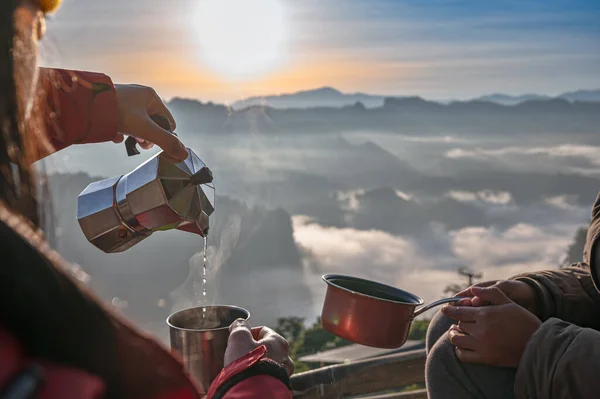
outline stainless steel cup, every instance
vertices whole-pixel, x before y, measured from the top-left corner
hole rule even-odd
[[[181,356],[185,368],[197,382],[203,394],[207,393],[210,385],[222,369],[224,365],[224,356],[229,335],[229,327],[235,320],[240,318],[246,320],[250,317],[250,313],[241,307],[218,305],[212,306],[188,308],[171,314],[166,320],[169,327],[171,348]]]

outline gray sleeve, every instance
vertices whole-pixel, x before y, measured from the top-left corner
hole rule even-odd
[[[592,329],[580,327],[555,318],[550,318],[534,333],[528,343],[517,370],[515,385],[515,393],[517,398],[561,399],[596,398],[600,396],[600,379],[598,375],[600,368],[600,332]]]
[[[512,278],[529,284],[536,290],[539,310],[537,315],[543,321],[552,317],[556,317],[583,327],[600,328],[600,294],[596,291],[589,271],[589,267],[585,264],[578,264],[567,268],[556,270],[548,270],[521,274]]]

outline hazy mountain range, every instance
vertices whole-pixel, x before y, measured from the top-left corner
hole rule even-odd
[[[578,90],[563,93],[555,97],[547,96],[549,95],[530,94],[518,95],[514,96],[505,94],[497,93],[476,98],[477,101],[487,101],[503,105],[516,105],[528,101],[536,100],[563,99],[572,102],[580,101],[581,102],[600,102],[600,90]]]
[[[284,109],[255,105],[235,110],[222,105],[176,98],[167,103],[177,120],[180,130],[214,134],[258,132],[262,134],[291,133],[312,133],[364,131],[384,131],[409,134],[447,134],[454,131],[470,135],[489,134],[504,134],[596,133],[600,122],[600,102],[574,102],[561,98],[529,100],[510,106],[482,100],[458,101],[445,104],[416,97],[385,98],[380,106],[369,108],[361,101],[335,108],[330,100],[327,106],[315,106],[319,103],[309,95],[311,108],[288,108]],[[333,91],[327,89],[328,97]],[[571,98],[577,97],[571,93]]]
[[[239,109],[256,105],[264,105],[275,108],[300,108],[323,107],[341,107],[360,102],[368,108],[378,107],[382,105],[385,96],[374,95],[362,93],[343,93],[336,89],[329,87],[316,88],[318,89],[301,91],[285,94],[266,96],[251,97],[234,103],[232,108]]]
[[[372,108],[381,107],[388,96],[375,95],[363,93],[344,93],[334,88],[328,87],[324,87],[315,89],[277,95],[273,95],[252,97],[233,103],[232,108],[239,109],[258,105],[281,109],[290,108],[335,107],[342,107],[352,105],[358,102],[362,103],[366,108]],[[573,102],[580,101],[600,102],[600,89],[598,90],[579,90],[564,93],[554,97],[546,95],[534,94],[513,95],[498,93],[482,96],[473,99],[469,101],[485,101],[503,105],[513,105],[532,100],[547,100],[553,98],[562,99]],[[454,101],[452,100],[437,101],[446,104]],[[411,96],[394,96],[400,98]]]
[[[170,312],[190,306],[217,303],[237,304],[251,310],[253,323],[275,324],[281,316],[301,316],[312,322],[319,313],[325,290],[322,273],[341,273],[376,279],[410,290],[428,302],[440,298],[447,283],[459,281],[455,271],[460,266],[471,266],[488,279],[507,278],[519,272],[557,267],[577,228],[588,224],[591,205],[600,187],[600,102],[572,101],[568,98],[531,99],[509,106],[481,100],[441,103],[414,97],[385,97],[380,105],[367,107],[372,96],[355,94],[362,99],[346,106],[314,106],[315,98],[307,94],[309,108],[282,109],[255,105],[235,110],[223,105],[175,98],[167,104],[178,122],[177,134],[206,162],[214,173],[218,196],[209,235],[207,300],[202,293],[202,238],[181,232],[161,232],[122,254],[105,254],[88,244],[75,219],[77,194],[96,177],[126,173],[149,157],[147,152],[129,159],[122,146],[111,143],[71,147],[50,158],[63,173],[53,173],[50,179],[55,218],[52,244],[69,260],[79,264],[90,277],[89,286],[105,301],[123,311],[132,321],[165,338],[165,319]],[[323,92],[332,99],[336,92],[330,89]]]

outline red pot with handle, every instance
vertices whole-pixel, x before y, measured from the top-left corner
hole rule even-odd
[[[336,274],[328,274],[323,276],[323,280],[327,283],[326,295],[321,315],[321,323],[326,330],[339,337],[355,343],[378,348],[399,348],[406,342],[412,321],[420,314],[436,306],[447,303],[458,301],[463,298],[445,298],[419,308],[424,302],[421,298],[409,292],[384,284],[364,279]]]

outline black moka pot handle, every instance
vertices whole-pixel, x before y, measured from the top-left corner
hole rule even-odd
[[[134,136],[129,136],[125,141],[125,146],[128,156],[132,156],[140,154],[140,153],[137,147],[138,143]],[[162,128],[170,132],[176,136],[176,134],[171,130],[171,126],[169,121],[166,117],[156,114],[149,117],[154,121],[154,122]]]

